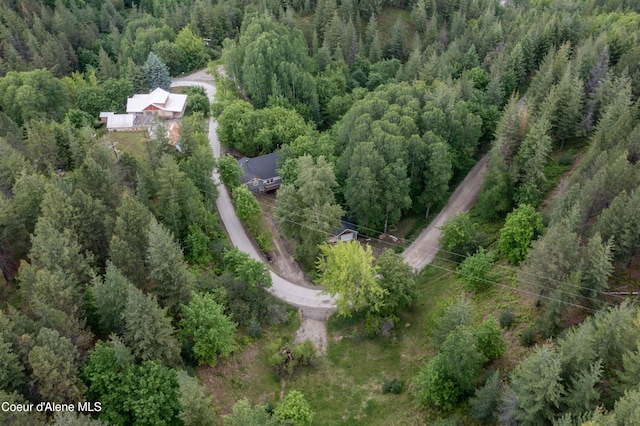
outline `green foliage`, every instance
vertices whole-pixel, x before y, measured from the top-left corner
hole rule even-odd
[[[478,350],[482,353],[487,360],[491,361],[502,356],[506,349],[506,345],[503,340],[502,331],[499,326],[498,321],[494,318],[489,318],[480,324],[474,331],[477,341]]]
[[[236,325],[223,312],[223,307],[217,303],[211,295],[192,293],[191,301],[186,305],[182,305],[180,327],[181,338],[190,346],[199,363],[204,364],[215,365],[218,358],[227,356],[236,348],[234,336]]]
[[[148,237],[152,215],[146,207],[132,196],[131,192],[125,191],[121,197],[121,202],[116,211],[117,215],[115,222],[114,233],[110,245],[110,259],[119,270],[138,287],[142,287],[146,282],[148,273],[145,261],[147,255],[149,242]]]
[[[160,304],[171,312],[177,312],[179,305],[185,303],[189,300],[190,291],[193,285],[194,278],[185,261],[180,247],[167,229],[156,221],[152,220],[149,230],[149,241],[147,259],[149,267],[149,279],[153,284],[153,292],[158,297]]]
[[[251,338],[258,339],[262,336],[262,330],[260,322],[259,322],[255,316],[252,316],[247,327],[247,333]]]
[[[311,426],[315,414],[311,409],[308,403],[301,392],[292,389],[283,399],[279,406],[278,405],[274,411],[274,416],[284,421],[290,420],[293,421],[296,426]]]
[[[432,329],[432,341],[441,344],[446,338],[446,337],[458,327],[463,326],[470,326],[472,322],[473,318],[470,302],[463,297],[459,297],[458,299],[447,306]]]
[[[0,387],[3,391],[12,392],[18,390],[20,386],[26,382],[24,367],[17,355],[12,348],[12,346],[8,341],[7,343],[1,335],[0,338],[0,361],[4,367],[0,373],[0,379],[2,384]]]
[[[154,361],[146,361],[138,365],[134,364],[129,349],[116,339],[108,343],[100,342],[90,356],[83,369],[83,378],[88,386],[88,396],[95,401],[101,401],[104,405],[100,413],[99,418],[112,424],[171,425],[176,423],[178,414],[181,407],[179,400],[179,386],[176,371],[165,367]]]
[[[460,391],[456,386],[454,381],[449,378],[446,363],[442,354],[438,354],[425,365],[414,380],[414,384],[417,394],[417,401],[420,406],[425,407],[431,405],[440,409],[449,410],[455,406],[458,402],[460,397]]]
[[[193,264],[196,264],[205,267],[211,263],[213,256],[209,247],[210,240],[206,233],[198,226],[194,225],[189,225],[189,231],[185,239],[185,260]]]
[[[90,287],[93,300],[93,306],[99,319],[99,323],[102,329],[105,333],[122,331],[124,325],[122,315],[126,305],[129,290],[132,285],[111,262],[107,262],[107,266],[104,278],[98,276],[94,277],[91,287]]]
[[[423,367],[414,381],[417,391],[418,403],[422,406],[432,405],[443,410],[450,410],[475,389],[475,384],[483,364],[486,360],[483,354],[478,350],[476,337],[470,327],[460,326],[451,332],[442,344],[440,353]]]
[[[302,116],[292,109],[276,105],[269,106],[255,111],[250,103],[240,100],[234,100],[225,105],[223,110],[218,118],[219,124],[218,129],[220,141],[225,145],[238,150],[249,157],[272,152],[284,144],[291,144],[299,137],[309,133],[310,129]]]
[[[222,182],[229,188],[233,189],[241,184],[240,179],[243,173],[235,158],[227,154],[221,156],[218,160],[218,169]]]
[[[487,379],[484,386],[476,390],[474,397],[470,399],[469,403],[471,416],[484,424],[494,424],[496,421],[496,415],[498,407],[500,393],[501,383],[499,371],[494,371]]]
[[[382,385],[382,390],[383,394],[386,393],[392,393],[397,395],[403,392],[404,384],[404,380],[395,378],[390,380],[385,379]]]
[[[308,339],[301,343],[295,343],[288,337],[278,337],[271,342],[267,347],[267,356],[268,363],[275,373],[283,377],[290,376],[296,374],[304,367],[313,365],[316,359],[316,350],[312,342]]]
[[[276,426],[280,424],[278,420],[272,417],[266,410],[266,406],[258,405],[252,407],[248,400],[246,398],[240,400],[233,405],[232,414],[222,416],[224,426]]]
[[[153,52],[149,52],[148,58],[144,65],[144,71],[146,75],[148,87],[152,90],[159,88],[163,89],[167,91],[170,89],[171,79],[168,68]]]
[[[522,332],[520,336],[520,344],[523,346],[529,347],[534,345],[536,341],[536,333],[534,328],[530,327],[529,327]]]
[[[391,250],[387,250],[380,255],[376,261],[377,273],[377,280],[381,288],[386,291],[382,302],[382,306],[380,310],[380,315],[387,316],[399,315],[404,310],[409,307],[417,297],[417,291],[415,279],[415,273],[409,265],[405,263],[401,256],[396,254]]]
[[[224,257],[226,264],[226,268],[239,280],[246,283],[252,288],[259,287],[265,289],[271,287],[272,283],[271,276],[268,268],[263,262],[250,258],[249,255],[234,248],[229,250],[225,250]]]
[[[446,250],[458,254],[469,254],[474,252],[478,244],[478,237],[477,224],[471,218],[467,212],[461,212],[450,219],[445,225],[441,227],[442,236],[440,240],[440,245]]]
[[[327,240],[327,234],[332,233],[341,226],[340,220],[344,213],[342,209],[336,202],[333,190],[338,186],[332,166],[322,155],[315,159],[310,155],[304,155],[295,159],[294,164],[296,177],[293,183],[286,183],[278,189],[274,214],[283,233],[288,237],[299,241],[299,245],[296,251],[296,259],[308,266],[312,265],[318,253],[318,245]]]
[[[56,120],[61,120],[69,106],[69,101],[61,81],[57,79],[47,70],[41,69],[33,71],[21,72],[10,71],[0,81],[0,109],[18,125],[26,124],[29,120],[44,117]]]
[[[189,88],[188,93],[187,103],[186,107],[185,114],[188,115],[196,113],[202,113],[203,117],[208,118],[210,114],[211,107],[209,101],[209,99],[205,90],[202,86],[194,86]]]
[[[561,379],[561,365],[559,356],[551,349],[547,347],[538,347],[532,355],[520,362],[511,376],[511,386],[517,397],[519,409],[514,416],[522,424],[538,424],[543,419],[551,421],[555,416],[555,412],[560,406],[564,392]]]
[[[178,416],[185,426],[213,426],[217,424],[215,420],[217,415],[217,411],[213,404],[213,397],[205,389],[199,381],[197,377],[191,377],[184,371],[178,372],[179,393],[180,391],[179,401],[181,409]]]
[[[332,296],[337,296],[336,303],[339,315],[350,316],[352,310],[358,311],[366,309],[372,312],[378,312],[383,305],[383,301],[387,292],[375,278],[376,268],[373,264],[373,255],[370,247],[364,247],[356,241],[350,241],[332,245],[324,244],[320,246],[320,257],[316,264],[319,275],[318,283],[324,287],[324,291]]]
[[[310,104],[316,95],[313,80],[310,73],[311,66],[302,32],[296,28],[277,23],[271,16],[254,13],[245,15],[239,41],[226,44],[223,58],[227,71],[233,79],[241,85],[259,108],[265,106],[270,97],[280,95],[285,97],[293,104],[303,103]]]
[[[125,342],[131,349],[136,358],[143,361],[152,360],[158,360],[166,365],[181,365],[179,342],[174,336],[175,332],[170,319],[166,315],[166,309],[160,308],[154,296],[143,293],[135,287],[131,287],[128,292],[126,305],[123,313],[124,327],[123,337]]]
[[[232,189],[232,197],[237,215],[249,229],[255,231],[262,213],[260,206],[254,195],[249,191],[245,185],[239,185]]]
[[[515,315],[511,307],[509,307],[505,309],[500,313],[499,320],[500,326],[505,329],[507,329],[511,328],[515,321]]]
[[[494,262],[493,256],[481,247],[477,250],[475,254],[466,258],[460,265],[458,269],[458,273],[462,278],[465,288],[469,291],[481,291],[490,287],[494,278],[490,273]]]
[[[45,401],[60,401],[66,403],[73,403],[82,399],[85,389],[83,384],[78,378],[78,371],[80,362],[80,354],[77,347],[67,338],[60,335],[57,331],[46,328],[42,328],[36,337],[32,347],[26,357],[30,371],[30,385],[39,399]]]
[[[531,245],[531,241],[543,232],[544,228],[540,214],[536,212],[534,208],[528,205],[523,204],[507,215],[504,227],[502,228],[498,242],[501,252],[512,264],[518,264],[524,259]]]

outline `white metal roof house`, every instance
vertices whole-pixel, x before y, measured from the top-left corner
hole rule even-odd
[[[127,113],[132,114],[155,114],[163,118],[181,118],[184,114],[186,106],[187,95],[170,93],[160,88],[157,88],[148,94],[137,94],[127,100]]]

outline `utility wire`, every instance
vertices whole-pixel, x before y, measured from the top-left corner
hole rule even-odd
[[[545,277],[540,275],[520,270],[507,266],[491,263],[493,265],[510,272],[530,276],[539,279],[557,283],[559,285],[573,287],[577,289],[582,289],[582,286],[570,283],[549,277]],[[470,256],[463,255],[437,247],[422,244],[423,247],[434,250],[436,253],[441,252],[465,259]],[[379,235],[383,233],[377,230],[365,227],[346,221],[343,222],[377,234]],[[383,243],[395,247],[400,247],[400,244],[382,240],[374,237],[369,237]],[[300,206],[284,203],[286,207],[294,209],[300,209]],[[604,295],[610,295],[608,292],[594,289],[593,292]],[[272,201],[272,199],[261,194],[255,194],[269,201]],[[410,243],[416,242],[414,238],[405,240]],[[533,284],[527,281],[521,280],[521,281]],[[305,217],[300,215],[295,215],[299,217]],[[280,199],[277,203],[282,203]],[[487,264],[492,262],[483,262]],[[548,287],[552,289],[556,287]],[[328,218],[328,216],[324,215],[323,216]],[[453,262],[459,264],[460,262]],[[276,207],[274,205],[270,207]],[[586,297],[581,295],[580,297]]]
[[[550,287],[516,278],[501,275],[501,278],[511,279],[517,282],[528,284],[545,290],[554,291],[565,294],[573,298],[590,300],[594,302],[608,305],[613,307],[617,305],[604,301],[588,297],[557,288]],[[492,280],[484,279],[480,280],[497,284],[506,288],[509,288],[530,295],[556,301],[574,306],[579,307],[592,311],[597,312],[597,311],[585,306],[550,297],[543,294],[537,294],[524,290],[502,284]],[[330,235],[332,233],[318,229],[284,217],[283,220],[322,234]],[[436,253],[434,257],[435,259],[451,262],[457,265],[461,263],[438,257]],[[376,238],[371,238],[392,246],[400,247],[400,245],[380,240]],[[456,271],[440,267],[438,267],[455,273],[461,276],[469,276]],[[307,217],[298,213],[292,212],[294,216],[301,217]],[[274,205],[260,203],[264,206],[273,207]],[[437,267],[431,263],[430,266]],[[420,253],[425,253],[421,251],[417,251]]]

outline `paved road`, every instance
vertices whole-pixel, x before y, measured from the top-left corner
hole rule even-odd
[[[453,216],[462,211],[468,211],[475,201],[480,191],[489,155],[485,155],[476,165],[453,193],[445,207],[423,232],[419,236],[402,254],[406,262],[417,270],[421,270],[427,265],[432,262],[439,249],[440,228]],[[275,296],[288,303],[302,308],[303,314],[306,318],[323,319],[328,317],[335,308],[335,302],[327,295],[323,295],[320,291],[299,286],[271,272],[273,285],[270,290]],[[227,231],[234,246],[250,255],[254,259],[264,261],[260,253],[249,238],[236,215],[227,190],[220,182],[216,171],[212,176],[218,185],[219,195],[216,204],[223,224]],[[174,79],[171,86],[188,86],[199,85],[205,88],[211,101],[215,95],[215,87],[210,76],[202,69],[194,74]],[[217,123],[212,117],[209,124],[209,138],[212,149],[216,158],[220,157],[220,144],[216,133]]]
[[[299,286],[283,278],[271,271],[273,285],[269,291],[280,299],[288,303],[301,308],[305,317],[317,319],[326,319],[335,308],[335,302],[327,295],[315,290]],[[248,254],[254,259],[264,261],[260,253],[250,239],[235,213],[228,191],[220,182],[218,174],[214,171],[213,178],[217,184],[219,195],[216,204],[220,217],[233,245],[240,250]],[[193,86],[198,85],[204,87],[212,102],[215,95],[215,87],[210,76],[206,74],[205,69],[190,75],[173,79],[172,86]],[[209,138],[210,144],[216,158],[220,157],[220,144],[216,133],[217,123],[212,116],[209,123]]]
[[[451,217],[462,211],[468,211],[476,200],[481,188],[489,154],[487,154],[477,163],[457,188],[451,196],[447,204],[439,214],[419,236],[402,254],[405,261],[415,269],[419,271],[432,262],[439,249],[439,241],[441,234],[440,227],[444,225]]]

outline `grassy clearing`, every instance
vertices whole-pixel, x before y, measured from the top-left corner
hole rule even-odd
[[[329,342],[327,356],[319,361],[316,366],[281,382],[272,373],[266,361],[265,348],[270,340],[276,337],[277,331],[271,330],[260,340],[246,345],[237,353],[214,368],[201,368],[202,381],[214,392],[216,403],[222,414],[230,412],[233,402],[245,396],[253,403],[279,402],[280,395],[294,389],[302,392],[316,413],[314,425],[405,425],[432,424],[440,417],[439,413],[417,410],[411,390],[411,381],[425,361],[433,356],[430,331],[444,307],[465,291],[455,274],[444,269],[453,269],[454,265],[438,258],[433,266],[427,267],[418,277],[420,296],[411,310],[403,315],[393,337],[386,339],[373,339],[362,336],[363,318],[356,315],[349,319],[333,317],[329,320]],[[503,334],[508,345],[505,356],[491,366],[508,372],[529,349],[522,348],[518,342],[519,333],[530,325],[534,314],[532,304],[518,292],[495,286],[480,294],[471,296],[477,323],[491,316],[498,317],[503,308],[512,307],[516,314],[516,326]],[[382,382],[395,378],[405,381],[404,391],[399,395],[381,393]],[[457,413],[467,424],[474,424],[466,416],[467,407],[462,406]],[[282,333],[294,333],[296,324],[291,324]]]
[[[126,152],[143,162],[148,162],[149,160],[146,142],[146,131],[141,131],[139,132],[109,132],[104,135],[103,140],[108,143],[117,143],[116,148],[122,152]]]

